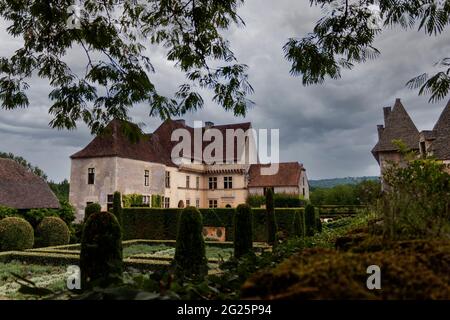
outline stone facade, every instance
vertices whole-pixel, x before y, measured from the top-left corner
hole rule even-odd
[[[96,202],[102,206],[102,210],[107,210],[112,204],[112,195],[116,190],[124,194],[140,194],[150,203],[151,196],[157,195],[162,197],[162,207],[176,208],[190,205],[203,208],[212,207],[235,207],[239,204],[244,203],[249,193],[262,193],[265,187],[273,187],[275,192],[279,192],[300,195],[309,198],[309,189],[305,169],[299,163],[280,163],[279,172],[271,177],[267,182],[259,176],[259,170],[252,164],[237,158],[234,163],[215,164],[209,165],[191,160],[174,163],[165,154],[170,154],[171,148],[161,134],[157,137],[155,133],[145,141],[134,145],[122,137],[120,133],[120,127],[113,127],[111,136],[98,136],[85,148],[71,157],[70,201],[76,208],[78,221],[84,217],[84,210],[87,204]],[[170,131],[174,128],[164,128],[164,123],[156,132]],[[260,184],[251,186],[249,180]],[[166,122],[167,127],[175,122]],[[244,149],[251,150],[248,145]]]

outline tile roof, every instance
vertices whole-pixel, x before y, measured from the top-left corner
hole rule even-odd
[[[441,160],[450,160],[450,101],[449,101],[440,116],[436,124],[433,129],[434,139],[431,144],[431,150],[434,157]]]
[[[297,162],[288,162],[286,163],[279,163],[279,169],[277,174],[273,175],[261,175],[261,168],[270,166],[267,164],[254,164],[250,166],[249,173],[249,180],[248,187],[286,187],[290,186],[294,187],[298,187],[302,170],[305,170],[302,164],[300,164]]]
[[[136,125],[126,121],[118,120],[113,120],[106,128],[104,133],[95,137],[85,148],[71,156],[72,159],[82,158],[105,157],[112,157],[114,156],[163,164],[171,166],[175,166],[171,159],[171,151],[178,141],[171,141],[172,132],[177,129],[185,129],[190,132],[192,144],[191,155],[194,156],[194,128],[187,126],[183,120],[175,120],[167,119],[151,134],[145,134],[141,132],[144,136],[139,141],[134,143],[127,137],[126,130],[132,128],[140,130]],[[214,126],[208,127],[222,131],[224,138],[227,129],[241,129],[245,131],[252,127],[250,122],[244,123]],[[224,139],[224,161],[226,156],[226,139]],[[202,142],[202,150],[211,142]],[[203,127],[202,132],[204,133],[208,128]],[[236,151],[237,141],[234,143]],[[234,159],[238,158],[237,154]]]
[[[410,149],[417,150],[419,145],[419,132],[399,99],[397,99],[393,108],[384,108],[385,118],[385,126],[379,126],[379,141],[372,150],[372,153],[378,162],[378,153],[381,152],[397,151],[398,148],[391,142],[394,140],[402,140]]]
[[[41,178],[37,176],[16,162],[10,159],[0,159],[0,205],[3,206],[19,209],[52,208],[59,208],[59,201],[53,193],[46,182]]]

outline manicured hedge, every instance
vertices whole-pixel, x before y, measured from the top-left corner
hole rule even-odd
[[[181,209],[139,208],[123,208],[123,225],[124,239],[144,239],[167,240],[176,240],[178,217]],[[203,225],[213,227],[226,227],[226,241],[233,241],[234,237],[233,233],[233,222],[234,208],[217,208],[215,209],[199,209],[203,217]],[[292,235],[292,227],[295,213],[300,214],[302,219],[304,219],[304,208],[276,208],[275,212],[278,229],[288,236]],[[254,241],[266,241],[266,210],[261,208],[254,208],[253,213]]]
[[[321,215],[350,215],[355,214],[365,209],[366,207],[367,206],[359,205],[320,205],[322,206],[317,206]]]

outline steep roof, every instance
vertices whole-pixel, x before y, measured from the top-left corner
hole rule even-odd
[[[290,186],[294,187],[298,187],[302,170],[305,170],[302,165],[297,162],[289,162],[285,163],[279,163],[278,173],[274,175],[261,175],[261,168],[271,166],[268,164],[254,164],[250,166],[249,173],[249,180],[248,187],[286,187]]]
[[[433,129],[434,136],[434,140],[431,145],[432,152],[434,157],[441,160],[446,160],[450,159],[450,101],[449,101],[440,116],[436,124]]]
[[[394,140],[402,140],[410,149],[417,150],[419,143],[419,132],[400,100],[401,99],[397,99],[392,110],[389,108],[385,108],[385,126],[379,126],[379,141],[372,150],[374,157],[379,161],[378,153],[381,152],[397,151],[398,148],[391,142]]]
[[[83,158],[110,157],[114,156],[163,164],[171,166],[175,166],[171,159],[171,151],[178,141],[171,141],[172,132],[178,129],[186,129],[191,135],[191,155],[194,156],[194,128],[187,126],[183,120],[175,120],[167,119],[151,134],[143,134],[143,137],[133,144],[126,133],[131,128],[139,132],[140,130],[136,125],[126,121],[120,120],[113,120],[106,128],[104,133],[95,137],[85,148],[71,156],[72,159]],[[209,129],[216,129],[222,132],[224,137],[227,129],[240,129],[247,131],[251,126],[250,122],[244,123],[204,127],[202,129],[202,133]],[[224,138],[224,160],[226,156],[226,142]],[[202,142],[202,151],[207,145],[211,142]],[[237,143],[235,140],[234,144],[236,148]],[[235,154],[235,159],[240,156]]]
[[[27,169],[11,159],[0,159],[0,205],[3,206],[19,209],[52,208],[59,208],[59,201],[53,193],[46,182],[41,178],[29,171]]]

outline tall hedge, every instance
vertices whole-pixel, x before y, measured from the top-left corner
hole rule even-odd
[[[101,212],[101,207],[99,203],[90,203],[92,204],[88,204],[85,208],[85,212],[84,219],[85,223],[88,220],[89,216],[95,213],[97,213]]]
[[[271,188],[269,188],[266,193],[266,202],[267,224],[267,242],[273,246],[276,242],[276,237],[277,229],[276,222],[274,205],[273,196],[273,192]]]
[[[120,282],[123,270],[122,251],[122,243],[121,228],[115,216],[108,212],[97,212],[89,216],[84,227],[82,236],[80,258],[80,262],[82,289],[87,289],[96,286],[105,287],[111,284]]]
[[[253,243],[253,234],[252,215],[252,211],[250,206],[246,204],[240,204],[236,209],[234,215],[234,255],[237,259],[248,253],[252,251]]]
[[[305,225],[304,212],[299,210],[296,210],[293,217],[292,226],[292,234],[297,237],[304,237],[305,235]]]
[[[177,228],[178,218],[182,209],[174,208],[167,209],[159,208],[123,208],[123,231],[125,240],[134,239],[175,240],[177,235]],[[203,222],[203,226],[218,227],[225,227],[226,241],[234,241],[234,230],[233,223],[234,209],[230,208],[217,208],[215,209],[199,209],[202,214]],[[304,208],[276,208],[275,212],[277,224],[277,228],[288,236],[292,236],[292,228],[294,216],[296,211],[300,212],[303,220],[304,218]],[[256,242],[267,242],[267,218],[266,209],[260,208],[252,208],[253,224],[253,240]]]
[[[113,196],[113,212],[112,212],[118,221],[121,227],[122,227],[123,223],[122,216],[122,206],[121,193],[119,192],[115,192]]]
[[[203,225],[202,216],[199,210],[194,207],[187,207],[182,212],[179,219],[175,253],[173,264],[175,268],[175,273],[178,279],[182,280],[186,278],[199,280],[204,278],[208,271],[204,240],[202,232],[203,232]]]
[[[316,218],[315,209],[313,205],[309,204],[307,204],[305,208],[305,215],[306,235],[308,236],[312,236],[315,234],[316,228]]]
[[[16,217],[6,217],[0,221],[0,251],[24,250],[33,248],[34,243],[34,233],[33,228],[29,222],[22,218]]]

